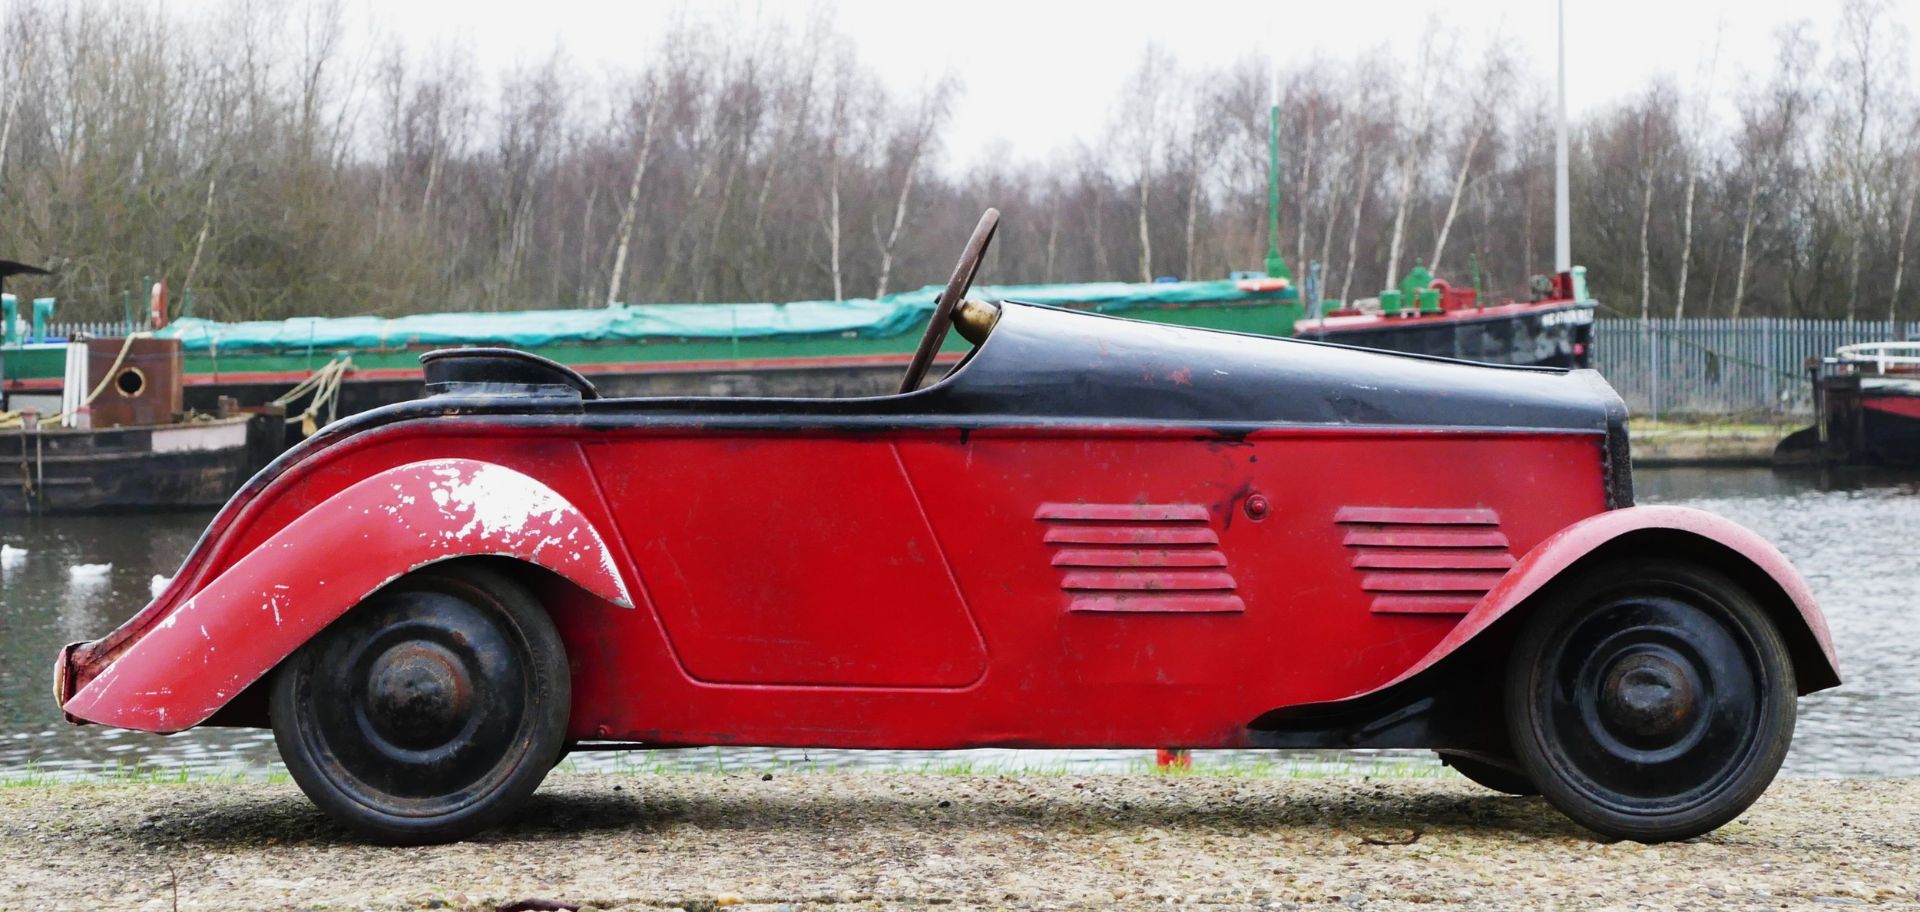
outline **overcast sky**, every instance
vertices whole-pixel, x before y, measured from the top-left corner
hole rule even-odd
[[[1552,75],[1555,0],[1478,0],[1448,3],[1380,0],[1161,0],[1154,2],[1066,2],[1062,0],[842,0],[834,4],[840,28],[856,42],[863,60],[905,89],[949,71],[958,72],[966,87],[954,113],[947,164],[963,167],[989,148],[1008,148],[1019,158],[1042,157],[1077,140],[1097,137],[1121,83],[1148,43],[1158,41],[1184,62],[1227,61],[1259,49],[1346,60],[1384,44],[1409,57],[1431,13],[1459,32],[1463,48],[1478,48],[1493,34],[1528,48],[1527,59],[1543,79]],[[1784,21],[1809,18],[1823,47],[1832,37],[1840,0],[1568,0],[1569,104],[1576,115],[1632,92],[1663,72],[1687,90],[1705,80],[1707,61],[1719,46],[1714,82],[1723,99],[1738,82],[1740,71],[1764,68],[1771,59],[1771,33]],[[645,54],[676,10],[693,9],[738,16],[804,19],[815,4],[772,0],[351,0],[357,11],[423,49],[437,42],[464,42],[488,65],[538,60],[559,44],[589,73]],[[1920,31],[1920,0],[1894,0],[1894,20],[1911,32]]]

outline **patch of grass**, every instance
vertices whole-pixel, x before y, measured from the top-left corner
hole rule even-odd
[[[17,772],[0,775],[0,788],[27,788],[58,784],[62,781],[35,764],[29,763],[26,768]]]
[[[1178,777],[1324,779],[1376,778],[1387,779],[1422,779],[1447,778],[1457,774],[1439,764],[1419,761],[1357,761],[1347,756],[1337,761],[1305,760],[1289,756],[1257,759],[1237,756],[1229,760],[1212,762],[1197,762],[1191,768],[1159,767],[1146,760],[1140,761],[1140,769],[1131,771]]]
[[[264,772],[239,768],[225,769],[199,769],[183,766],[160,766],[144,764],[117,764],[112,768],[80,772],[53,771],[31,762],[21,770],[0,774],[0,788],[34,788],[64,785],[194,785],[250,782],[285,783],[292,781],[284,769],[274,769]]]
[[[1659,436],[1664,434],[1704,432],[1731,435],[1778,436],[1807,425],[1811,419],[1786,416],[1768,416],[1761,418],[1715,417],[1672,417],[1655,420],[1631,416],[1628,423],[1630,436]]]

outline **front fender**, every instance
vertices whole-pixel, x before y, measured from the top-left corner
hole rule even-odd
[[[1804,579],[1781,552],[1754,532],[1715,514],[1678,506],[1644,506],[1603,512],[1568,526],[1531,549],[1426,656],[1400,676],[1370,694],[1392,687],[1430,668],[1462,648],[1579,562],[1613,548],[1634,548],[1636,540],[1649,548],[1669,549],[1685,545],[1687,553],[1711,555],[1734,566],[1719,566],[1762,583],[1754,593],[1771,611],[1794,657],[1797,681],[1803,694],[1839,685],[1838,664],[1827,623]]]
[[[166,734],[201,723],[355,604],[400,576],[424,566],[460,556],[504,556],[542,566],[618,607],[634,605],[606,542],[585,515],[554,490],[526,474],[496,464],[468,459],[439,459],[403,465],[363,479],[308,510],[185,599],[124,648],[62,706],[70,718]],[[61,681],[74,675],[62,653]]]

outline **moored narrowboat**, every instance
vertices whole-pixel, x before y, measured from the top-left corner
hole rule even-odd
[[[1297,337],[1383,350],[1436,356],[1483,363],[1566,368],[1593,367],[1593,326],[1597,304],[1587,292],[1584,267],[1575,267],[1568,271],[1536,278],[1533,300],[1484,303],[1475,288],[1455,287],[1417,267],[1401,288],[1385,291],[1378,298],[1327,311],[1323,316],[1299,321],[1294,327]]]
[[[1775,450],[1776,465],[1824,464],[1920,466],[1920,341],[1866,343],[1839,347],[1832,356],[1808,359],[1808,372],[1814,390],[1815,424],[1786,437]]]
[[[63,387],[52,397],[22,396],[0,411],[0,514],[71,513],[217,506],[284,447],[283,417],[277,408],[242,411],[229,399],[207,414],[183,407],[179,342],[136,335],[124,338],[82,339],[65,344]]]

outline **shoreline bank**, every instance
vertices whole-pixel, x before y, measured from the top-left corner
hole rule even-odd
[[[1745,423],[1708,419],[1693,421],[1645,421],[1630,418],[1628,425],[1632,461],[1635,468],[1726,467],[1767,467],[1772,465],[1772,453],[1781,440],[1804,425],[1780,425]]]

